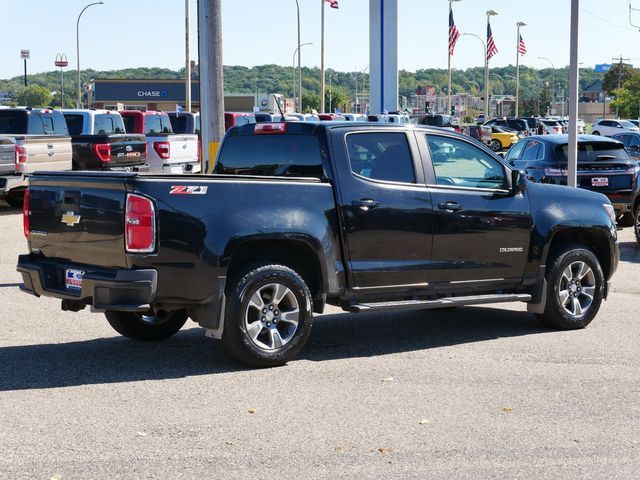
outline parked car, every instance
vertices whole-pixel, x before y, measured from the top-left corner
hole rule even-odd
[[[341,116],[340,114],[330,113],[319,113],[318,116],[320,121],[334,121],[341,120]]]
[[[29,252],[17,259],[25,293],[62,299],[62,308],[73,313],[90,305],[104,315],[118,333],[139,340],[162,340],[176,333],[191,316],[237,360],[258,367],[281,365],[298,355],[310,335],[314,312],[321,313],[327,303],[352,312],[384,312],[521,301],[548,326],[565,329],[584,328],[595,318],[620,259],[613,208],[604,194],[528,181],[485,147],[466,136],[440,129],[401,125],[335,122],[313,123],[299,122],[246,125],[229,130],[222,141],[212,176],[152,176],[118,172],[37,173],[32,177],[23,217]]]
[[[0,159],[0,197],[12,205],[19,205],[22,201],[22,194],[27,185],[26,176],[37,170],[59,171],[72,169],[72,152],[71,141],[63,115],[59,111],[48,109],[14,108],[2,108],[0,112],[0,136],[2,136],[3,153]],[[14,150],[13,155],[10,148]]]
[[[146,163],[146,140],[144,135],[127,133],[120,113],[104,110],[65,109],[60,111],[62,112],[72,140],[73,162],[73,170],[101,170],[124,169],[137,171],[149,169]]]
[[[640,161],[640,132],[631,132],[627,133],[621,133],[612,135],[611,138],[615,140],[619,141],[623,144],[625,149],[632,159],[636,161]]]
[[[517,142],[520,138],[517,133],[517,132],[508,128],[497,126],[491,126],[491,139],[487,145],[495,152],[501,151],[505,149],[509,149],[513,143]]]
[[[198,173],[201,169],[199,157],[198,136],[194,134],[174,134],[172,128],[169,116],[166,112],[149,111],[125,110],[120,112],[123,118],[127,132],[145,135],[147,144],[147,158],[150,173]]]
[[[224,116],[225,118],[225,130],[227,130],[234,126],[244,125],[251,123],[256,123],[256,119],[254,114],[250,113],[238,112],[225,112]]]
[[[346,121],[363,122],[367,122],[368,120],[367,116],[363,114],[352,113],[348,113],[346,114],[342,114],[342,119]]]
[[[545,119],[541,119],[541,121],[544,126],[546,134],[561,134],[564,132],[564,128],[558,120]]]
[[[629,119],[628,121],[635,125],[635,126],[640,128],[640,120],[636,119]]]
[[[511,118],[495,118],[497,119],[492,119],[486,122],[483,126],[488,126],[492,127],[495,126],[507,128],[516,131],[518,134],[527,135],[529,134],[529,125],[527,121],[523,119]]]
[[[602,119],[592,124],[592,134],[595,135],[610,136],[618,133],[631,132],[636,132],[640,131],[638,127],[632,123],[626,120],[616,120]]]
[[[404,124],[408,124],[410,123],[409,118],[409,116],[405,114],[389,114],[387,115],[386,115],[388,124],[389,123]]]
[[[611,202],[621,225],[628,226],[633,223],[632,211],[634,198],[638,189],[638,174],[640,170],[637,163],[629,156],[621,142],[612,139],[589,135],[579,135],[578,140],[578,187],[605,194]],[[568,135],[533,136],[523,139],[511,148],[505,158],[514,167],[525,172],[530,181],[566,185],[568,140]]]
[[[286,114],[287,121],[299,121],[312,122],[316,122],[320,121],[318,115],[312,114],[293,113],[290,113]]]
[[[278,122],[283,121],[281,114],[261,113],[257,113],[253,116],[255,116],[255,122],[257,123],[274,122]],[[285,114],[285,119],[283,120],[289,122],[296,121],[301,121],[296,115],[289,114]]]

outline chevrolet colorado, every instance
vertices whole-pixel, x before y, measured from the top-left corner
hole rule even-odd
[[[605,195],[585,190],[530,182],[480,143],[454,132],[419,126],[341,122],[254,123],[230,129],[222,141],[213,175],[164,176],[114,172],[37,173],[32,176],[24,210],[24,229],[30,252],[19,257],[17,270],[22,273],[25,293],[62,298],[62,310],[77,311],[88,306],[103,313],[117,332],[136,340],[160,340],[175,334],[190,316],[239,361],[257,367],[281,365],[298,355],[310,334],[314,312],[322,312],[325,304],[337,305],[350,312],[395,311],[521,301],[548,326],[564,329],[583,328],[594,319],[620,260],[614,210]]]

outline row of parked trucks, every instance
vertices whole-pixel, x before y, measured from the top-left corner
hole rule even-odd
[[[199,141],[192,115],[190,125],[182,125],[193,130],[189,132],[175,133],[168,112],[144,111],[67,110],[15,108],[11,109],[0,109],[0,196],[10,203],[20,203],[23,190],[27,186],[26,176],[37,170],[53,171],[76,170],[106,170],[147,171],[153,173],[197,173],[201,170]]]

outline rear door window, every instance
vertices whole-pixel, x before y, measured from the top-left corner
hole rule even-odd
[[[406,135],[400,132],[396,133],[353,133],[346,136],[347,149],[352,172],[356,175],[370,179],[393,182],[412,183],[416,182],[413,160]]]
[[[121,122],[121,118],[119,115],[105,114],[96,114],[94,121],[94,130],[95,134],[100,135],[109,135],[119,133],[124,133],[124,126]]]
[[[144,134],[156,134],[163,133],[163,127],[161,117],[160,115],[146,115],[145,118],[145,127]]]
[[[223,174],[244,175],[307,177],[324,178],[324,172],[320,152],[320,147],[318,139],[311,135],[277,134],[278,135],[252,135],[230,136],[224,142],[216,163],[214,173]]]
[[[542,143],[534,140],[530,140],[526,142],[526,146],[522,155],[521,160],[529,160],[527,161],[535,160],[544,159],[544,147]]]
[[[79,114],[64,114],[65,121],[69,130],[69,134],[73,136],[82,134],[83,122],[83,115]]]
[[[0,134],[26,134],[27,130],[28,116],[27,112],[20,111],[0,110]]]

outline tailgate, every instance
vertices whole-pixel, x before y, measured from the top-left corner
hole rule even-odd
[[[29,217],[30,241],[30,251],[36,250],[46,257],[58,259],[72,263],[109,267],[126,267],[126,259],[124,243],[124,222],[127,179],[135,174],[117,173],[65,172],[64,175],[53,172],[32,175],[30,179]]]
[[[627,190],[631,191],[633,189],[634,177],[636,173],[634,167],[620,163],[607,163],[601,162],[578,162],[578,186],[585,188],[595,190],[604,193],[611,191]]]
[[[122,167],[142,165],[146,164],[146,140],[144,135],[138,134],[125,134],[121,135],[110,135],[109,139],[111,147],[111,160],[110,164],[111,168],[116,167]]]
[[[15,142],[13,138],[9,137],[0,137],[0,175],[5,175],[14,173],[16,169],[15,158],[16,153],[15,150]]]
[[[183,134],[179,135],[168,135],[167,140],[170,144],[170,159],[164,162],[168,164],[181,163],[179,164],[198,162],[198,137],[194,134]]]

